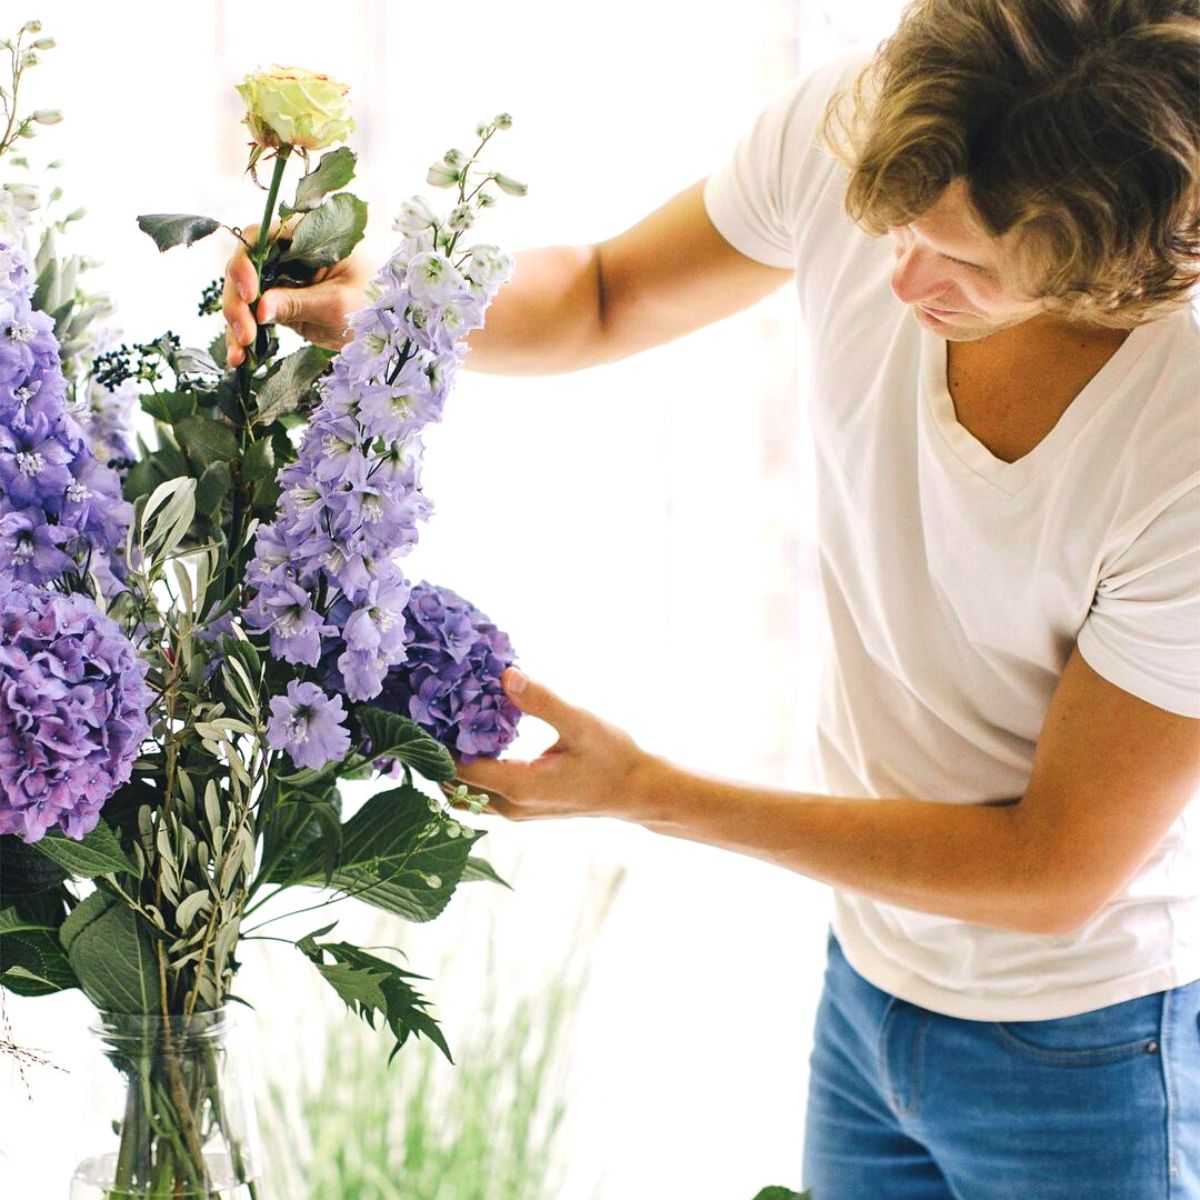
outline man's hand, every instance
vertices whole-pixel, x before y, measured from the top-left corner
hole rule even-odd
[[[653,759],[639,748],[629,735],[585,710],[567,704],[547,688],[511,668],[501,678],[507,694],[522,712],[548,722],[560,736],[555,744],[534,761],[480,759],[459,766],[459,778],[473,789],[488,793],[490,809],[514,820],[572,816],[605,816],[635,818],[639,802],[641,782]]]
[[[372,268],[360,251],[317,273],[312,284],[304,288],[275,287],[264,293],[258,302],[256,314],[250,310],[259,289],[257,277],[244,245],[240,244],[227,264],[223,297],[223,311],[227,325],[227,366],[236,368],[245,360],[245,347],[253,343],[259,323],[282,323],[315,345],[338,351],[350,339],[346,320],[367,301],[367,289],[372,277]],[[254,244],[258,235],[258,226],[249,226],[243,232],[247,242]]]

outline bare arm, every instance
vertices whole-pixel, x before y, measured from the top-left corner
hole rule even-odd
[[[593,246],[538,248],[517,253],[513,279],[500,290],[487,313],[485,327],[471,334],[466,366],[479,371],[503,374],[538,374],[566,372],[617,360],[667,342],[749,306],[792,279],[792,272],[760,264],[735,250],[714,228],[704,208],[702,180],[689,187],[626,232]],[[369,269],[357,254],[329,271],[315,287],[271,290],[260,300],[259,316],[289,325],[316,342],[336,349],[345,342],[345,317],[363,302]],[[229,262],[224,301],[233,366],[254,336],[254,322],[246,298],[253,295],[253,271],[241,249]]]
[[[1070,933],[1091,918],[1123,887],[1158,844],[1200,786],[1200,721],[1158,709],[1105,681],[1075,651],[1065,669],[1044,721],[1025,794],[1016,805],[999,807],[901,798],[878,799],[794,793],[705,777],[645,753],[625,733],[530,681],[522,691],[512,689],[513,671],[504,676],[509,695],[522,710],[550,722],[560,735],[557,744],[533,762],[481,760],[458,766],[461,778],[492,795],[491,807],[514,819],[577,815],[607,815],[634,821],[653,831],[734,850],[903,907],[1036,934]]]
[[[790,280],[793,272],[764,265],[738,252],[714,228],[703,205],[703,181],[696,182],[624,233],[593,246],[537,249],[517,254],[513,280],[501,290],[489,310],[485,327],[471,335],[467,367],[485,372],[523,374],[569,371],[613,361],[667,342],[752,305]]]

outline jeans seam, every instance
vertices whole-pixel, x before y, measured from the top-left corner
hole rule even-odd
[[[881,1021],[877,1042],[877,1054],[885,1095],[889,1105],[894,1108],[896,1092],[892,1081],[888,1058],[886,1042],[890,1023],[902,1002],[896,997],[892,997],[885,1008]]]
[[[1159,1042],[1159,1050],[1164,1080],[1167,1106],[1166,1122],[1167,1172],[1167,1197],[1173,1197],[1176,1192],[1175,1182],[1179,1178],[1177,1131],[1178,1104],[1176,1094],[1176,1082],[1172,1067],[1170,1051],[1174,1040],[1173,1021],[1177,993],[1171,989],[1163,993],[1163,1004]]]

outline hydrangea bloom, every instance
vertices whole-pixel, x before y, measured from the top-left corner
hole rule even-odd
[[[345,757],[350,745],[350,734],[343,723],[347,715],[338,696],[329,697],[314,683],[292,681],[288,684],[286,696],[273,697],[270,703],[272,715],[267,728],[267,741],[274,749],[286,750],[297,766],[318,769],[330,761],[339,761]]]
[[[33,284],[28,257],[16,239],[0,233],[0,584],[22,581],[34,584],[48,584],[69,570],[98,569],[102,580],[111,580],[110,559],[121,547],[133,510],[122,498],[117,474],[98,462],[79,423],[67,411],[66,387],[51,319],[31,306]]]
[[[65,595],[19,583],[0,588],[0,834],[14,833],[32,844],[54,827],[79,840],[97,826],[101,805],[130,777],[132,765],[149,730],[146,711],[154,696],[144,682],[147,666],[115,623],[84,595]]]
[[[515,661],[510,640],[483,613],[453,591],[423,581],[413,586],[406,612],[409,634],[407,662],[389,671],[378,705],[409,717],[467,763],[480,756],[495,756],[514,739],[520,712],[505,695],[499,678]]]
[[[483,312],[511,269],[511,262],[492,247],[474,247],[457,266],[437,248],[429,207],[410,203],[400,226],[408,235],[375,279],[376,299],[349,320],[354,334],[321,384],[321,400],[299,449],[298,460],[280,472],[281,508],[274,524],[260,528],[248,579],[258,592],[243,614],[250,628],[269,635],[272,653],[288,661],[313,665],[332,652],[338,671],[335,687],[357,702],[377,697],[389,670],[406,659],[404,612],[411,588],[398,563],[417,541],[417,522],[428,517],[432,507],[420,488],[421,429],[438,419],[465,349],[463,338],[483,323]]]

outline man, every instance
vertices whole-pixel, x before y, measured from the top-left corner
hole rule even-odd
[[[1196,100],[1200,11],[1191,0],[917,0],[868,68],[840,61],[788,89],[763,113],[726,166],[618,237],[595,246],[527,251],[471,344],[469,366],[512,374],[572,370],[624,358],[735,312],[794,279],[813,348],[819,552],[832,649],[824,668],[818,746],[828,794],[797,794],[705,778],[642,751],[628,735],[511,670],[505,684],[516,705],[555,727],[559,741],[534,763],[477,761],[460,774],[508,818],[603,814],[764,859],[833,884],[837,903],[812,1065],[803,1172],[817,1200],[1200,1197],[1200,827],[1191,800],[1200,785],[1200,436],[1195,374],[1200,338],[1188,301],[1200,272],[1200,122]],[[267,293],[256,314],[336,346],[370,271],[352,259],[310,289]],[[252,337],[254,281],[242,256],[231,261],[226,293],[232,364]]]

